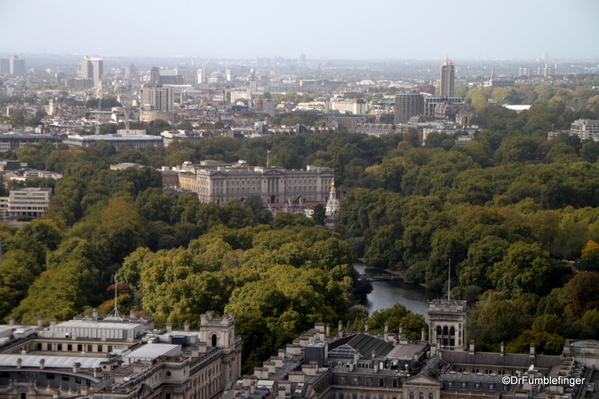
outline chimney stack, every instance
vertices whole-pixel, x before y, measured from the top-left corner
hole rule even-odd
[[[189,321],[185,321],[184,324],[184,330],[185,332],[189,332],[190,328],[190,323]]]
[[[172,324],[171,322],[167,322],[166,325],[166,330],[168,333],[172,332]]]

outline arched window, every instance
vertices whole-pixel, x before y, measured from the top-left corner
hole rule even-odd
[[[449,327],[445,326],[443,328],[443,335],[448,335],[448,328]]]
[[[410,392],[409,397],[411,399],[415,399],[414,393],[412,392]]]
[[[429,399],[434,399],[434,394],[433,393],[429,393]]]
[[[453,336],[455,335],[455,327],[452,326],[450,329],[450,335]]]
[[[216,334],[213,334],[211,339],[212,347],[216,347],[217,345],[218,338]]]
[[[419,399],[424,399],[424,393],[420,392],[419,395]]]
[[[441,335],[442,334],[442,330],[441,326],[437,326],[436,330],[437,334],[437,335]]]

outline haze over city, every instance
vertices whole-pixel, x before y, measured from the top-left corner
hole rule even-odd
[[[500,2],[462,0],[449,2],[437,0],[424,2],[375,0],[367,2],[354,0],[325,2],[312,0],[300,2],[249,1],[233,0],[225,2],[206,1],[175,3],[156,1],[123,1],[109,0],[95,3],[67,0],[56,3],[38,0],[5,1],[0,4],[0,53],[40,53],[133,56],[262,57],[279,56],[296,58],[303,52],[308,58],[349,59],[428,59],[449,57],[455,59],[539,58],[547,52],[551,59],[586,59],[599,57],[599,48],[596,44],[599,28],[595,20],[599,13],[599,2],[592,0],[550,1],[527,1],[507,0]]]

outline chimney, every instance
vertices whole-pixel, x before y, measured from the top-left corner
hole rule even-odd
[[[366,321],[364,327],[364,332],[367,333],[369,332],[369,323],[370,322]]]
[[[42,359],[39,361],[39,365],[40,369],[44,369],[45,367],[45,359]]]
[[[474,354],[475,350],[475,342],[474,340],[470,340],[469,345],[469,354]]]
[[[73,369],[72,367],[73,373],[79,373],[81,368],[81,363],[77,362],[73,363]]]
[[[52,327],[56,326],[57,320],[56,318],[51,318],[50,321],[50,326]]]
[[[172,332],[172,324],[171,322],[167,322],[166,325],[166,330],[168,333]]]
[[[403,326],[400,322],[399,327],[399,338],[400,340],[403,336]]]
[[[424,327],[421,330],[421,340],[422,342],[426,342],[426,331]]]
[[[93,320],[98,320],[99,318],[99,313],[97,308],[93,308],[92,312],[92,316]]]
[[[278,389],[278,399],[285,399],[286,391],[285,393],[285,388],[281,386],[279,386]]]
[[[343,328],[343,324],[341,320],[339,320],[338,323],[338,337],[341,338],[342,336]]]
[[[15,318],[14,316],[10,316],[9,319],[9,325],[15,325]]]
[[[190,323],[189,321],[185,321],[184,324],[184,330],[185,332],[189,332],[190,328]]]
[[[531,343],[530,346],[530,356],[534,357],[535,355],[535,347],[534,343]]]
[[[251,395],[255,394],[256,388],[256,382],[254,381],[252,381],[249,386],[250,388],[250,393]]]
[[[20,369],[22,366],[22,359],[20,358],[18,358],[16,362],[17,369]]]
[[[130,314],[129,316],[130,320],[136,320],[137,318],[136,311],[133,309],[130,310]]]
[[[38,315],[37,322],[37,326],[39,327],[43,327],[44,317],[40,315],[39,317]]]
[[[388,322],[385,322],[384,327],[384,341],[388,341],[389,339],[388,334],[389,326]]]
[[[279,349],[278,352],[278,357],[283,358],[284,360],[285,356],[285,350],[283,349]]]
[[[500,345],[500,356],[503,356],[505,352],[504,342],[502,341]]]
[[[325,331],[325,334],[327,337],[330,336],[330,327],[328,323],[327,323]]]
[[[371,353],[371,357],[373,360],[376,356],[376,350],[372,350]]]

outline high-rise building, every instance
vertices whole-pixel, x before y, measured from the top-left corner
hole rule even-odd
[[[6,75],[10,74],[10,63],[9,59],[0,59],[0,75]]]
[[[84,79],[88,79],[92,80],[95,87],[99,86],[103,76],[103,59],[97,58],[84,57],[82,64],[82,76]]]
[[[520,67],[519,70],[519,76],[530,76],[532,75],[532,71],[530,67]]]
[[[395,124],[407,123],[411,117],[425,114],[424,113],[424,97],[421,93],[411,92],[413,93],[400,94],[395,97]]]
[[[205,77],[204,70],[203,68],[199,68],[197,72],[197,82],[198,84],[202,84],[205,83]]]
[[[20,76],[24,76],[25,74],[25,60],[21,59],[17,56],[14,56],[9,59],[9,71],[11,75]]]
[[[144,86],[141,91],[141,117],[142,121],[150,121],[158,119],[163,119],[168,121],[172,119],[172,114],[174,107],[173,87],[163,86],[161,82],[160,72],[158,68],[155,67],[151,69],[149,81]]]
[[[449,59],[445,59],[441,64],[440,87],[440,97],[453,97],[454,95],[455,67],[453,62]]]

